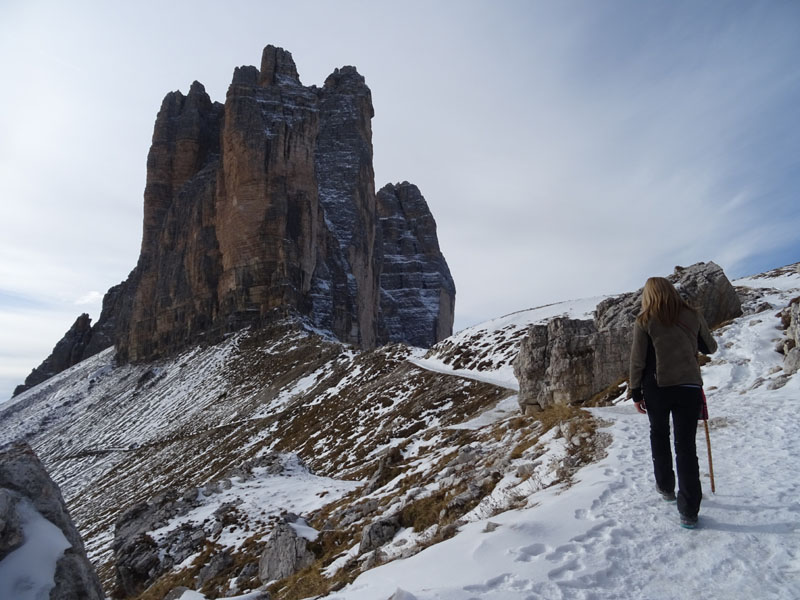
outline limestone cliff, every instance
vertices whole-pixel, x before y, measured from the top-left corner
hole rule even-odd
[[[622,382],[627,377],[633,322],[641,307],[641,290],[603,300],[596,308],[593,321],[558,317],[545,324],[531,326],[527,336],[521,341],[519,354],[514,364],[514,372],[520,383],[519,401],[522,409],[530,412],[557,403],[565,404],[585,401],[612,385]],[[741,303],[734,288],[720,267],[713,262],[696,264],[686,268],[678,266],[669,278],[688,301],[702,311],[711,328],[742,314]]]
[[[201,83],[194,82],[187,95],[175,91],[166,95],[157,116],[147,164],[142,242],[139,260],[126,281],[108,291],[100,319],[87,333],[93,337],[73,353],[81,360],[114,343],[119,361],[142,361],[158,358],[197,343],[216,343],[226,334],[250,325],[258,327],[280,315],[293,314],[347,342],[368,348],[391,341],[430,346],[452,332],[455,287],[436,238],[435,222],[419,190],[409,184],[385,187],[379,200],[375,192],[371,122],[374,113],[370,89],[354,67],[337,68],[320,87],[302,85],[290,52],[269,45],[263,51],[261,66],[236,67],[224,104],[212,102]],[[41,372],[47,377],[75,363],[71,358]]]
[[[419,189],[412,184],[405,182],[395,185],[388,184],[378,192],[378,209],[383,259],[380,282],[381,297],[380,308],[382,329],[380,333],[382,341],[406,341],[417,346],[428,347],[451,335],[454,312],[455,287],[446,262],[440,252],[434,219]]]

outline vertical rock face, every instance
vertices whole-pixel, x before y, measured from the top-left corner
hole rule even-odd
[[[69,515],[60,492],[30,447],[25,444],[0,450],[0,559],[4,558],[3,549],[6,555],[28,542],[24,521],[26,516],[22,505],[31,506],[35,517],[37,513],[61,532],[65,549],[58,559],[53,573],[54,587],[49,594],[50,600],[101,600],[105,598],[98,579],[86,555],[83,542]],[[50,551],[43,545],[45,541],[41,538],[29,540],[45,555]],[[49,538],[50,543],[58,543],[57,538]],[[38,570],[45,567],[41,564],[33,567]],[[37,573],[37,580],[41,579],[41,573]]]
[[[263,583],[283,579],[302,569],[311,565],[315,559],[314,554],[308,549],[306,540],[298,536],[295,530],[287,523],[281,521],[272,531],[266,543],[266,547],[259,560],[259,578]]]
[[[211,102],[202,85],[195,81],[187,96],[174,91],[165,97],[157,117],[147,164],[142,245],[139,260],[126,285],[130,299],[129,306],[122,306],[115,339],[121,360],[140,360],[152,357],[165,349],[177,348],[195,339],[210,327],[217,313],[216,285],[219,278],[219,263],[215,216],[215,196],[220,152],[219,131],[222,118],[222,105]]]
[[[430,346],[452,332],[454,286],[437,241],[435,223],[419,190],[409,184],[385,187],[380,200],[375,196],[371,120],[374,114],[369,87],[354,67],[336,69],[320,88],[303,86],[290,52],[269,45],[263,51],[261,67],[236,67],[224,104],[212,102],[202,85],[194,81],[187,96],[175,91],[166,95],[157,117],[147,164],[142,242],[139,260],[126,281],[107,292],[100,320],[89,332],[95,337],[84,344],[92,354],[114,343],[119,361],[145,361],[172,353],[196,343],[217,341],[229,332],[288,314],[297,315],[346,342],[368,348],[391,341]],[[60,369],[47,369],[47,377]]]
[[[325,321],[329,319],[340,338],[368,347],[375,346],[379,301],[380,249],[375,246],[377,230],[376,201],[372,162],[371,119],[374,114],[370,91],[363,78],[354,67],[342,67],[328,77],[319,93],[319,108],[320,124],[315,157],[315,166],[318,179],[319,200],[326,227],[332,239],[326,242],[324,262],[314,279],[312,314],[316,325],[326,328]]]
[[[268,45],[262,55],[261,68],[237,67],[224,106],[211,102],[200,84],[194,83],[188,97],[175,92],[166,97],[157,120],[148,165],[142,255],[127,284],[132,296],[130,312],[118,318],[116,345],[121,358],[137,361],[154,358],[202,340],[214,341],[227,332],[289,312],[307,317],[316,327],[330,331],[341,340],[367,347],[390,340],[430,346],[452,330],[453,285],[435,238],[435,225],[419,192],[410,214],[427,215],[426,229],[413,225],[408,232],[419,237],[422,250],[409,247],[408,278],[426,286],[415,301],[436,316],[421,317],[387,304],[391,327],[382,324],[382,266],[386,249],[382,244],[372,163],[371,120],[374,114],[369,87],[353,66],[337,69],[320,88],[303,86],[290,52]],[[418,252],[436,254],[437,266],[415,260]],[[432,304],[434,297],[441,298],[442,310]],[[432,269],[447,277],[431,278]]]
[[[789,375],[796,373],[800,368],[800,298],[795,298],[790,304],[788,308],[789,314],[789,326],[786,331],[788,338],[784,344],[784,371]],[[797,269],[800,270],[800,265]]]
[[[552,319],[546,324],[532,326],[520,346],[520,351],[514,365],[515,374],[520,383],[520,404],[524,411],[528,406],[543,408],[556,403],[568,403],[584,401],[627,377],[633,322],[641,307],[641,290],[604,300],[596,307],[594,320],[578,320],[561,317]],[[696,264],[686,268],[678,267],[669,278],[688,302],[700,310],[711,327],[742,314],[740,301],[732,285],[720,267],[713,262]]]
[[[314,152],[318,127],[317,97],[314,90],[301,86],[290,53],[268,46],[264,51],[261,72],[253,68],[238,68],[228,92],[222,134],[223,157],[217,194],[218,232],[222,271],[217,291],[222,315],[228,320],[222,327],[228,329],[260,319],[277,307],[298,306],[309,289],[315,266],[315,246],[320,235],[317,184],[314,171]]]
[[[454,316],[455,286],[448,267],[439,247],[435,221],[419,189],[406,181],[397,185],[388,184],[378,192],[378,206],[383,260],[380,281],[381,298],[380,303],[381,341],[404,341],[417,346],[427,347],[452,334],[452,325]]]

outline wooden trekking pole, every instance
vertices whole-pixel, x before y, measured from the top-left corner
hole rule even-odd
[[[711,447],[709,431],[708,423],[707,419],[704,419],[704,425],[706,437],[708,455],[708,459],[712,493],[715,493],[715,485]]]
[[[713,464],[709,430],[708,423],[708,412],[705,393],[703,389],[702,393],[703,403],[702,413],[706,438],[709,468],[712,493],[715,493],[715,484],[713,468]]]

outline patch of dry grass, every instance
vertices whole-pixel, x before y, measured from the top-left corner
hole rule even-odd
[[[621,377],[613,383],[594,395],[588,400],[581,405],[585,407],[591,407],[610,406],[614,400],[620,396],[620,394],[624,392],[623,384],[627,385],[627,377]]]

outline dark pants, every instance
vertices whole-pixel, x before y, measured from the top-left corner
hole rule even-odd
[[[702,406],[702,389],[682,386],[662,387],[651,385],[644,388],[645,404],[650,423],[650,439],[656,484],[660,490],[668,492],[675,490],[675,477],[670,442],[670,430],[669,417],[672,413],[674,430],[676,463],[678,476],[677,502],[679,513],[693,518],[698,513],[702,496],[695,440],[698,419]]]

